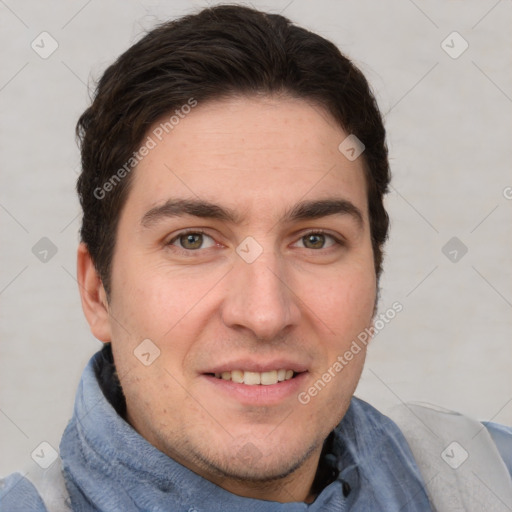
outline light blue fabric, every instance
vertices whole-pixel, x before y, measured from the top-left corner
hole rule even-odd
[[[325,487],[312,504],[296,503],[279,503],[245,498],[231,494],[187,469],[152,446],[126,423],[105,397],[98,382],[98,375],[105,379],[105,353],[98,352],[91,360],[85,370],[77,392],[74,414],[63,435],[60,448],[66,482],[74,511],[129,512],[143,511],[202,512],[225,512],[245,510],[254,512],[389,511],[431,511],[421,476],[404,437],[393,422],[368,404],[354,397],[345,416],[335,431],[332,453],[328,456],[340,470],[337,479]],[[0,512],[30,511],[46,512],[32,484],[12,474],[0,486]],[[345,498],[342,483],[351,490]]]
[[[33,485],[19,473],[15,473],[0,481],[0,512],[47,512],[47,510]]]
[[[512,478],[512,427],[510,427],[492,422],[482,422],[485,427],[487,428],[503,459]]]

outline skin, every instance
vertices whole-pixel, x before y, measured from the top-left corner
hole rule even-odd
[[[101,341],[112,343],[115,362],[127,402],[127,420],[149,443],[195,472],[234,494],[279,502],[312,501],[311,487],[316,471],[323,441],[345,414],[363,368],[365,353],[364,349],[306,405],[300,403],[295,392],[274,404],[245,404],[216,389],[203,375],[206,368],[242,357],[264,360],[287,356],[308,366],[298,392],[310,388],[371,322],[376,298],[376,285],[362,157],[350,162],[337,148],[347,135],[329,114],[303,100],[280,96],[231,98],[198,105],[137,165],[127,200],[120,217],[113,263],[111,295],[108,300],[85,245],[78,248],[78,272],[83,308],[93,334]],[[145,227],[140,223],[145,213],[171,198],[205,200],[230,209],[240,217],[236,222],[185,215],[161,218]],[[353,215],[341,214],[296,220],[283,220],[284,214],[300,201],[344,198],[361,211],[361,223]],[[253,263],[246,263],[235,250],[248,235],[254,238],[264,251]],[[133,354],[143,339],[151,339],[161,354],[150,366],[145,366]],[[191,250],[186,237],[176,238],[184,229],[202,230],[206,234],[192,239],[201,247]],[[304,236],[325,229],[325,238]],[[344,242],[337,245],[331,235]]]

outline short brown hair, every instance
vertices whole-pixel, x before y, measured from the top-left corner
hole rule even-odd
[[[77,134],[81,147],[82,169],[77,188],[83,212],[81,239],[86,245],[109,297],[111,266],[120,214],[127,197],[132,175],[125,172],[108,192],[99,196],[98,192],[131,157],[139,147],[149,127],[158,120],[191,100],[203,102],[241,94],[283,93],[315,102],[325,108],[348,134],[353,134],[365,144],[364,158],[371,234],[376,275],[380,276],[382,265],[382,248],[387,236],[389,221],[383,202],[390,178],[384,126],[375,99],[363,74],[331,42],[316,34],[295,25],[282,15],[268,14],[243,6],[221,5],[159,25],[120,56],[105,72],[98,83],[92,104],[81,116],[77,124]]]

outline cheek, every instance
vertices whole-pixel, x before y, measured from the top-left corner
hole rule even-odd
[[[308,303],[312,309],[336,335],[340,335],[344,338],[355,335],[370,324],[373,314],[376,297],[376,280],[372,266],[354,267],[340,270],[327,277],[323,280],[324,286],[320,285],[315,294],[310,292]]]
[[[176,375],[180,374],[184,371],[183,364],[195,341],[199,339],[206,319],[212,318],[215,313],[205,295],[214,285],[219,278],[212,273],[208,276],[198,275],[194,277],[180,269],[171,270],[169,266],[122,258],[118,258],[117,265],[124,270],[113,275],[112,316],[111,314],[112,343],[117,355],[117,361],[122,364],[125,371],[136,369],[134,376],[147,369],[142,369],[134,356],[142,341],[148,339],[159,349],[157,366],[163,365]],[[157,380],[168,375],[159,376],[156,380],[155,372],[147,372],[148,381]]]
[[[134,257],[130,259],[120,257],[117,261],[112,277],[112,283],[113,313],[133,327],[128,330],[136,330],[138,336],[160,338],[185,314],[198,299],[199,290],[195,287],[187,286],[187,282],[161,265],[155,265],[143,259]]]

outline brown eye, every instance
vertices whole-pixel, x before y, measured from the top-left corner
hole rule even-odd
[[[318,233],[312,233],[302,237],[303,243],[306,248],[313,249],[322,249],[325,244],[325,235]]]
[[[187,233],[189,234],[179,236],[180,245],[185,249],[190,249],[192,250],[200,248],[203,242],[203,235],[199,233]]]
[[[215,241],[209,236],[201,232],[191,232],[187,232],[179,234],[170,241],[167,245],[172,245],[177,247],[181,249],[193,251],[201,249],[204,249],[215,246]]]
[[[324,232],[320,231],[310,232],[300,238],[294,245],[298,246],[302,248],[318,250],[327,249],[335,245],[342,246],[344,245],[342,241],[334,236]]]

